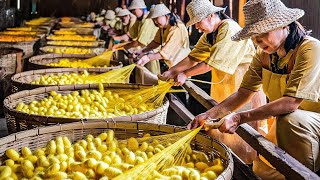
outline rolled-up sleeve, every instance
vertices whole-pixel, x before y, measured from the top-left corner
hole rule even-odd
[[[244,76],[240,87],[253,91],[255,91],[255,92],[260,90],[262,86],[262,65],[259,56],[258,52],[253,58],[248,70],[247,71]]]
[[[320,80],[319,82],[320,76],[320,42],[316,40],[308,40],[300,46],[297,52],[294,66],[291,72],[287,83],[287,87],[284,93],[285,96],[290,96],[300,98],[317,102],[319,101],[320,93]]]

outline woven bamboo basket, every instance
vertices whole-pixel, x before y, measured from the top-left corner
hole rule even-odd
[[[148,133],[153,136],[162,135],[183,131],[185,130],[184,128],[170,125],[159,125],[140,122],[116,122],[118,123],[103,121],[93,121],[89,122],[78,122],[39,128],[22,132],[16,133],[0,139],[0,165],[3,164],[5,159],[3,155],[7,149],[12,148],[18,151],[20,151],[23,146],[27,146],[32,150],[45,146],[52,139],[58,136],[66,136],[73,142],[84,138],[89,134],[96,136],[101,133],[106,131],[108,129],[114,130],[116,139],[127,139],[131,137],[142,137],[144,133]],[[222,161],[225,169],[217,178],[217,180],[228,180],[232,179],[234,168],[234,164],[231,152],[228,147],[216,140],[209,137],[202,133],[198,133],[191,143],[192,149],[204,152],[209,156],[210,160],[214,158],[220,158]]]
[[[66,29],[70,29],[68,30],[73,31],[80,35],[93,35],[93,30],[95,29],[89,28],[64,28]],[[56,30],[53,30],[54,33]]]
[[[24,53],[24,58],[26,58],[30,57],[34,54],[38,52],[40,47],[40,39],[38,39],[38,40],[26,42],[1,42],[0,44],[0,48],[7,47],[22,49]]]
[[[12,87],[12,91],[13,93],[24,90],[29,90],[41,87],[52,86],[54,85],[41,85],[31,84],[31,82],[38,79],[43,75],[47,75],[54,74],[56,75],[63,74],[80,73],[85,71],[85,70],[90,73],[94,73],[98,74],[106,72],[112,69],[100,68],[55,68],[51,69],[45,69],[28,71],[16,74],[11,78]]]
[[[105,45],[105,41],[101,40],[87,42],[90,43],[90,45],[83,45],[84,42],[86,42],[86,41],[53,41],[49,40],[48,42],[47,40],[47,45],[56,46],[77,47],[104,47]],[[60,45],[54,44],[56,42],[60,43],[58,42],[64,43],[69,42],[73,44],[66,45],[68,44],[64,44]]]
[[[95,26],[94,23],[91,23],[91,25],[88,25],[84,27],[82,25],[82,23],[73,23],[67,24],[69,23],[63,23],[59,22],[59,24],[62,28],[93,28]]]
[[[52,63],[56,63],[60,61],[58,60],[65,58],[77,60],[81,59],[85,59],[93,57],[93,55],[82,55],[64,54],[46,54],[42,55],[34,56],[29,59],[28,60],[28,70],[46,69],[51,68],[59,68],[57,67],[49,66],[46,64]],[[103,69],[109,70],[112,69],[116,69],[122,67],[122,63],[117,61],[110,61],[110,67],[100,68]],[[60,67],[63,68],[65,67]]]
[[[98,55],[99,55],[103,53],[106,49],[104,48],[82,48],[78,47],[76,48],[86,50],[91,50],[91,53],[86,53],[89,55],[93,55],[91,56]],[[41,47],[40,50],[41,52],[46,53],[53,53],[48,51],[50,50],[48,49],[61,48],[69,48],[71,47],[63,46],[43,46],[45,47]],[[72,53],[75,54],[77,53]]]
[[[48,96],[51,91],[56,91],[62,94],[68,94],[72,91],[80,90],[85,89],[98,89],[98,84],[84,84],[82,85],[72,85],[58,86],[44,87],[31,90],[27,90],[16,93],[9,96],[4,100],[4,110],[8,128],[9,132],[15,132],[23,130],[30,129],[41,126],[45,126],[60,123],[67,123],[84,120],[77,118],[65,118],[57,117],[49,116],[51,117],[36,115],[28,114],[15,110],[15,108],[19,102],[23,102],[29,104],[33,100],[39,100],[44,98]],[[139,114],[132,115],[128,116],[124,116],[112,118],[107,118],[104,120],[113,121],[123,120],[132,121],[141,121],[158,124],[165,124],[166,120],[169,103],[167,99],[165,99],[162,106],[154,110]],[[135,84],[104,84],[105,89],[109,89],[113,90],[120,89],[139,89],[147,86]],[[93,118],[88,119],[89,120],[97,120]]]
[[[22,62],[23,50],[15,48],[0,48],[0,78],[1,80],[4,76],[14,74],[16,73],[17,69],[21,68],[22,64],[20,63]]]

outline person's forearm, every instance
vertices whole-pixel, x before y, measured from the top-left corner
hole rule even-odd
[[[211,67],[207,64],[203,62],[202,63],[198,63],[198,64],[184,71],[185,75],[188,77],[194,76],[197,75],[206,73],[210,71],[211,71]]]
[[[241,123],[245,123],[253,121],[266,119],[271,117],[273,116],[277,116],[290,113],[296,110],[299,106],[302,101],[302,99],[291,97],[283,97],[281,98],[276,100],[260,107],[258,108],[242,112],[239,113],[241,118]]]
[[[198,62],[192,60],[188,57],[187,57],[181,61],[177,64],[169,69],[170,71],[174,72],[178,73],[177,74],[186,70],[198,64]]]
[[[154,41],[153,41],[147,45],[143,50],[142,53],[145,53],[150,51],[158,47],[160,45]]]
[[[129,36],[127,34],[123,34],[123,35],[115,37],[114,39],[121,41],[128,41],[129,40]]]
[[[151,61],[156,60],[163,59],[163,58],[160,53],[152,53],[147,55],[150,60]]]
[[[238,88],[240,89],[234,93],[226,99],[211,109],[207,111],[210,114],[211,111],[213,114],[213,118],[222,117],[241,108],[243,106],[253,97],[256,92],[242,88]]]
[[[137,41],[134,41],[130,42],[130,43],[125,45],[124,48],[127,49],[127,50],[133,48],[131,47],[136,47],[140,45],[141,44]]]

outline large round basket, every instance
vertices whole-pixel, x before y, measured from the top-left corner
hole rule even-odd
[[[85,89],[98,89],[98,84],[86,84],[82,85],[72,85],[58,86],[44,87],[31,90],[27,90],[15,93],[5,98],[4,103],[4,110],[8,128],[9,132],[15,132],[23,130],[30,129],[40,126],[45,126],[60,123],[67,123],[84,120],[85,119],[73,118],[63,118],[59,117],[34,115],[25,113],[15,110],[15,107],[21,102],[28,104],[34,100],[40,100],[49,96],[50,91],[56,91],[62,94],[69,94],[73,91],[77,91]],[[165,99],[162,106],[154,110],[139,114],[104,119],[104,120],[111,121],[123,120],[132,121],[141,121],[158,124],[166,124],[167,111],[169,106],[169,103],[167,99]],[[114,91],[118,89],[139,89],[147,86],[143,85],[133,84],[104,84],[105,89],[113,90]],[[89,118],[85,120],[96,120],[93,118]]]
[[[28,60],[28,69],[31,70],[44,69],[53,68],[57,68],[59,67],[49,66],[46,64],[53,63],[58,63],[60,60],[61,59],[67,58],[73,60],[86,59],[96,56],[91,54],[86,55],[82,55],[66,54],[46,54],[42,55],[34,56],[29,59]],[[110,61],[110,67],[104,67],[100,69],[104,69],[107,70],[116,69],[122,67],[122,63],[117,61]],[[65,67],[61,67],[59,68],[63,68]]]
[[[184,128],[168,125],[160,125],[138,122],[120,122],[93,121],[89,122],[81,122],[45,127],[16,133],[0,139],[0,155],[4,154],[7,149],[12,148],[18,151],[20,151],[23,146],[27,146],[32,150],[46,146],[49,141],[50,140],[58,136],[66,136],[73,142],[84,138],[89,134],[96,136],[97,135],[109,129],[114,130],[116,139],[127,139],[131,137],[142,137],[143,133],[148,133],[153,136],[169,134],[186,130]],[[192,149],[204,152],[210,157],[210,161],[214,158],[220,158],[223,162],[225,169],[216,179],[219,180],[228,180],[232,179],[234,168],[234,164],[231,152],[225,145],[218,141],[213,139],[202,133],[198,133],[191,143]],[[4,164],[5,157],[1,155],[0,164]]]
[[[39,40],[24,42],[1,42],[0,44],[0,48],[7,47],[22,49],[24,53],[24,58],[26,58],[30,57],[34,54],[36,54],[39,50],[41,44],[40,43],[40,39],[37,39]]]
[[[93,55],[91,56],[98,55],[99,55],[103,53],[106,49],[104,48],[83,48],[78,47],[76,48],[83,51],[86,50],[90,50],[91,53],[85,53],[88,55]],[[69,48],[71,47],[63,46],[45,46],[40,48],[40,51],[44,53],[54,53],[49,51],[53,51],[53,49],[58,48]],[[77,54],[75,55],[79,54],[79,55],[83,54],[82,52],[81,54],[79,53],[71,53],[73,54]],[[69,53],[61,53],[64,54],[71,54]]]
[[[41,76],[46,75],[55,75],[66,74],[77,73],[77,74],[81,73],[85,71],[92,73],[98,74],[106,72],[111,70],[113,69],[99,68],[54,68],[52,69],[44,69],[28,71],[16,74],[11,78],[12,90],[13,93],[24,90],[29,90],[41,87],[51,86],[55,86],[53,85],[43,85],[31,84],[31,82],[40,78]]]

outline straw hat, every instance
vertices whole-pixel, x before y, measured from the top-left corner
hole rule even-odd
[[[128,9],[123,9],[119,11],[120,12],[116,14],[118,15],[116,16],[121,17],[128,15],[132,14],[131,13]]]
[[[115,13],[117,14],[123,9],[120,7],[116,7],[115,9]]]
[[[105,15],[107,11],[104,9],[102,9],[100,13],[100,15]]]
[[[112,10],[107,10],[105,17],[107,20],[111,20],[115,18],[116,16],[115,17],[115,12]]]
[[[166,15],[172,12],[165,6],[165,5],[161,3],[162,4],[158,4],[154,6],[154,7],[150,9],[150,13],[148,14],[147,18],[151,18],[151,19]]]
[[[217,7],[212,4],[209,0],[194,0],[188,4],[186,9],[190,19],[186,24],[187,27],[190,26],[199,22],[203,19],[209,16],[210,14],[215,13],[221,11],[225,12],[225,8]]]
[[[128,10],[141,9],[147,8],[145,4],[144,0],[133,0],[128,8]]]
[[[279,0],[251,0],[244,5],[243,9],[245,16],[245,27],[231,38],[236,41],[250,38],[252,36],[262,34],[273,30],[282,27],[286,26],[302,17],[304,15],[304,11],[300,9],[296,9],[288,8]]]

